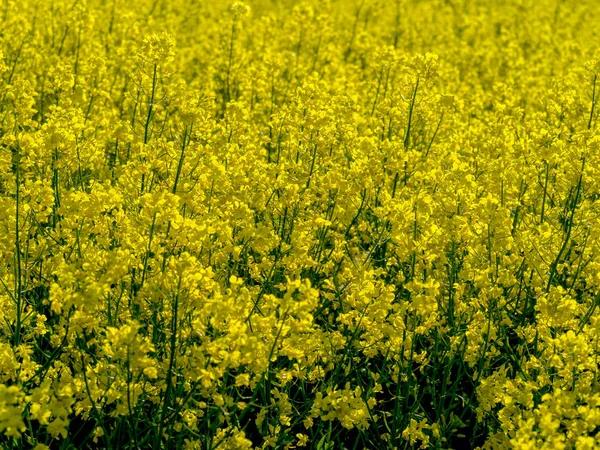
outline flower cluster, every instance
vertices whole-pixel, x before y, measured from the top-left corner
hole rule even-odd
[[[244,449],[345,448],[600,449],[600,139],[597,134],[600,90],[600,4],[596,1],[379,0],[303,1],[65,0],[0,0],[0,446],[4,448]]]

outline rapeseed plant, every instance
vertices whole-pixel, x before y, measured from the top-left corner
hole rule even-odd
[[[224,449],[574,448],[579,450],[600,448],[600,319],[600,140],[597,135],[600,56],[598,41],[600,6],[596,1],[301,0],[228,2],[145,0],[25,1],[0,0],[0,444],[3,448]]]

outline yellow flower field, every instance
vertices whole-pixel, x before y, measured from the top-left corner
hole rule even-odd
[[[0,0],[0,447],[7,449],[372,449],[600,449],[600,123],[600,1],[591,0],[249,0],[245,3],[214,0]]]

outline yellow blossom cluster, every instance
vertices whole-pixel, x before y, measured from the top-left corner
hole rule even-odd
[[[598,134],[600,83],[600,2],[593,0],[233,0],[0,0],[0,447],[10,449],[321,449],[600,449],[600,138]]]

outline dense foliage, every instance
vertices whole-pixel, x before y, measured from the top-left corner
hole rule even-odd
[[[591,449],[600,447],[600,183],[600,138],[597,134],[600,61],[600,3],[595,0],[252,0],[248,4],[203,0],[0,0],[0,443],[4,448],[213,449],[277,448],[356,449],[446,448]]]

